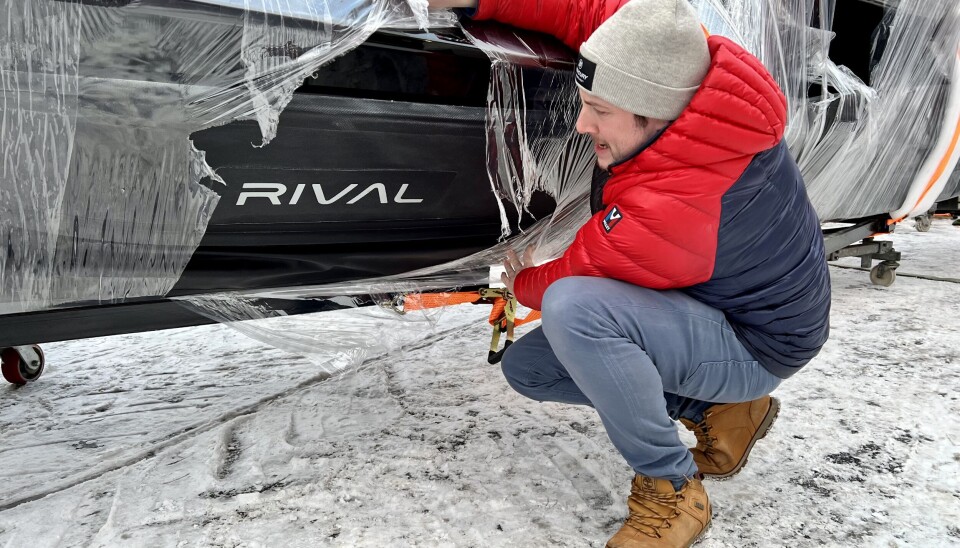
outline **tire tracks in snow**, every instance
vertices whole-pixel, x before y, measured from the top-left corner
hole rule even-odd
[[[346,368],[335,374],[325,372],[317,374],[279,392],[266,396],[246,405],[241,406],[211,419],[201,421],[157,440],[131,455],[110,462],[68,479],[61,483],[36,490],[0,503],[0,513],[22,505],[69,489],[76,486],[99,478],[105,475],[137,464],[153,457],[164,450],[219,427],[232,420],[255,413],[265,406],[277,400],[304,390],[325,381],[350,368]],[[420,341],[403,346],[396,350],[373,356],[352,367],[354,368],[374,364],[399,352],[410,352],[424,348],[449,337],[468,330],[475,325],[475,320],[436,333]]]
[[[540,440],[540,449],[559,472],[570,484],[587,506],[594,510],[603,510],[615,504],[614,496],[610,491],[587,466],[582,463],[580,458],[570,454],[560,443],[554,442],[549,444]]]
[[[244,425],[249,420],[249,416],[233,421],[231,421],[221,434],[220,449],[219,448],[220,458],[215,473],[216,479],[223,480],[232,474],[234,465],[239,458],[243,450],[242,442],[238,434],[238,428]]]

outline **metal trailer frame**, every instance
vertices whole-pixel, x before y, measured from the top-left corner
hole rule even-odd
[[[887,287],[893,284],[896,278],[896,270],[900,265],[901,253],[894,248],[893,241],[875,241],[874,236],[880,234],[888,234],[894,232],[895,225],[888,224],[889,216],[885,215],[848,221],[851,226],[823,230],[823,234],[827,261],[834,261],[846,257],[860,257],[861,267],[870,269],[870,279],[873,284]],[[881,262],[872,267],[875,259]]]
[[[940,214],[949,214],[956,222],[953,224],[960,225],[960,197],[954,197],[938,203],[935,207],[935,213]]]

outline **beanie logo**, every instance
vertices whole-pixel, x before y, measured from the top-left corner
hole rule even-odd
[[[597,65],[591,61],[580,56],[576,65],[575,76],[576,82],[587,91],[592,91],[592,85]]]
[[[606,232],[608,233],[621,221],[623,217],[617,206],[613,206],[604,219],[602,224]]]

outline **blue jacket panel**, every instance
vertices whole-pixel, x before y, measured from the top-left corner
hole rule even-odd
[[[768,370],[782,378],[788,378],[814,357],[828,338],[831,288],[822,235],[818,218],[807,196],[801,173],[782,141],[777,147],[756,155],[742,175],[723,197],[715,268],[710,281],[684,289],[692,297],[723,311],[741,341]]]

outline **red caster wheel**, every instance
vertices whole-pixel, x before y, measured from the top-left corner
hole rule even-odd
[[[40,377],[44,369],[45,359],[42,351],[39,346],[33,345],[31,346],[21,346],[5,348],[0,351],[0,360],[2,360],[2,374],[5,380],[16,385],[23,385]]]

